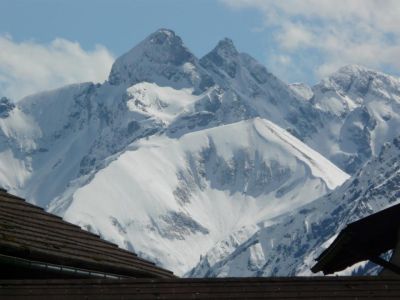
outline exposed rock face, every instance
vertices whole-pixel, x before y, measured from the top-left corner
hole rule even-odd
[[[9,112],[11,111],[15,108],[15,104],[11,102],[11,100],[5,97],[1,97],[0,100],[0,118],[5,118],[9,116]]]

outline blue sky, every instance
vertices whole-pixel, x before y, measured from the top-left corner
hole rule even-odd
[[[17,98],[36,91],[78,81],[101,81],[105,79],[114,58],[127,51],[148,35],[159,28],[169,28],[174,30],[197,56],[201,56],[212,49],[221,38],[230,37],[239,50],[251,54],[285,82],[304,82],[312,84],[346,64],[353,63],[361,64],[396,75],[400,74],[400,64],[397,58],[400,54],[400,30],[398,24],[400,17],[400,0],[351,0],[347,1],[319,0],[135,0],[0,0],[0,96],[4,95]]]
[[[262,21],[262,15],[252,10],[232,10],[221,2],[212,0],[141,0],[137,1],[99,0],[17,0],[7,1],[3,0],[0,11],[0,26],[2,33],[9,33],[17,41],[33,39],[39,42],[48,42],[60,37],[73,41],[78,41],[85,49],[90,49],[96,44],[105,45],[114,55],[118,56],[127,51],[151,33],[160,28],[168,28],[173,30],[182,37],[185,43],[196,55],[201,56],[214,47],[219,40],[225,37],[231,37],[240,49],[251,53],[259,59],[263,59],[266,42],[266,37],[258,32],[253,31]]]

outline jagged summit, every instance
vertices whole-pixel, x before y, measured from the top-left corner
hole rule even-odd
[[[398,80],[398,78],[396,78],[388,74],[383,73],[377,70],[360,65],[356,64],[351,64],[343,66],[336,71],[328,76],[322,81],[331,80],[336,80],[339,78],[347,78],[351,79],[362,78],[368,78],[373,79],[378,78],[380,79],[387,78],[388,81],[394,80]]]
[[[183,43],[182,39],[176,35],[174,31],[167,29],[160,29],[150,35],[132,49],[117,59],[113,65],[109,77],[109,82],[114,85],[124,83],[132,84],[143,81],[157,82],[161,80],[163,85],[169,84],[180,80],[183,75],[177,73],[191,73],[187,69],[194,69],[188,65],[186,65],[186,70],[181,67],[187,64],[197,65],[197,59]]]
[[[213,73],[215,78],[218,78],[218,82],[222,87],[228,80],[232,86],[232,84],[240,86],[244,88],[245,92],[252,91],[254,86],[261,84],[262,85],[268,81],[275,82],[279,81],[273,74],[269,73],[265,66],[259,63],[257,60],[247,53],[239,52],[234,45],[231,39],[227,38],[220,40],[214,49],[200,59],[200,65],[210,72]],[[286,85],[280,82],[273,85],[279,85],[286,89]]]
[[[339,70],[335,73],[357,73],[369,71],[372,72],[378,72],[374,70],[373,70],[361,65],[355,64],[349,64],[337,69]]]
[[[399,79],[392,76],[367,67],[355,64],[350,64],[342,67],[315,86],[313,90],[317,90],[321,88],[324,90],[329,90],[338,91],[342,93],[352,93],[363,98],[369,93],[380,94],[383,88],[386,90],[390,90],[394,94],[400,95],[398,91],[398,87],[400,83]],[[387,95],[382,95],[383,97],[387,97]]]
[[[173,50],[177,48],[185,48],[185,47],[181,38],[177,35],[176,35],[174,31],[169,29],[160,29],[155,32],[151,34],[144,40],[139,44],[141,45],[146,44],[147,46],[156,45],[167,47],[171,47],[169,50]],[[167,49],[164,48],[164,50],[168,50]]]
[[[213,52],[217,52],[220,56],[224,57],[228,57],[235,56],[239,54],[232,40],[228,38],[223,38],[225,39],[220,40],[217,45],[212,51]]]
[[[218,43],[213,50],[207,54],[200,60],[200,64],[205,68],[213,72],[219,73],[220,77],[222,75],[219,69],[224,71],[229,77],[234,78],[236,74],[238,66],[238,59],[239,53],[236,49],[231,39],[226,38],[218,42]]]
[[[168,38],[173,38],[178,37],[173,30],[166,28],[161,28],[149,35],[149,37],[156,36],[164,36]]]
[[[394,77],[390,75],[368,67],[362,65],[356,64],[349,64],[344,66],[343,66],[329,76],[329,77],[333,77],[337,75],[338,74],[344,74],[358,76],[362,76],[366,75],[375,76]]]
[[[375,78],[383,75],[385,78],[387,75],[360,65],[354,64],[350,64],[340,68],[335,72],[325,79],[325,81],[330,81],[338,88],[342,90],[348,90],[353,83],[357,83],[360,85],[368,85]]]

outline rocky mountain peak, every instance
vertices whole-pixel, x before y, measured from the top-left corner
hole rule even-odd
[[[160,75],[168,80],[172,78],[178,70],[176,69],[181,67],[187,63],[195,66],[197,59],[183,43],[182,39],[171,30],[167,29],[160,29],[150,35],[135,47],[117,59],[113,65],[109,78],[110,84],[119,84],[124,82],[133,83],[144,81],[154,81],[154,75]]]
[[[400,84],[400,80],[394,77],[366,67],[354,64],[350,64],[343,67],[322,81],[320,85],[324,86],[325,88],[332,89],[345,93],[353,93],[363,98],[368,92],[378,93],[382,88],[396,91]]]
[[[355,64],[349,64],[337,69],[339,70],[335,73],[357,74],[368,72],[375,72],[375,73],[377,72],[373,70],[361,65]]]
[[[238,67],[239,53],[236,49],[231,39],[226,38],[218,42],[218,43],[213,50],[207,54],[200,60],[200,64],[205,68],[224,77],[224,76],[220,71],[224,71],[229,77],[234,78],[236,74]]]
[[[183,42],[181,38],[173,31],[169,29],[160,29],[150,35],[138,45],[138,47],[150,49],[150,52],[145,52],[148,54],[154,54],[159,51],[166,52],[164,58],[171,59],[173,63],[178,64],[182,63],[187,58],[193,57],[193,54],[185,47]],[[177,59],[176,54],[171,58],[171,52],[177,52],[185,55]]]
[[[225,39],[220,40],[217,45],[212,51],[218,53],[221,57],[225,57],[225,58],[229,57],[236,56],[239,54],[232,40],[228,38],[223,38]]]

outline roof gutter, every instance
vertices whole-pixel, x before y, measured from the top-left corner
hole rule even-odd
[[[55,273],[73,277],[94,278],[108,279],[112,279],[133,278],[131,277],[118,275],[116,274],[95,271],[73,267],[42,262],[24,259],[6,255],[0,254],[0,264],[5,264],[14,265],[22,267]]]

